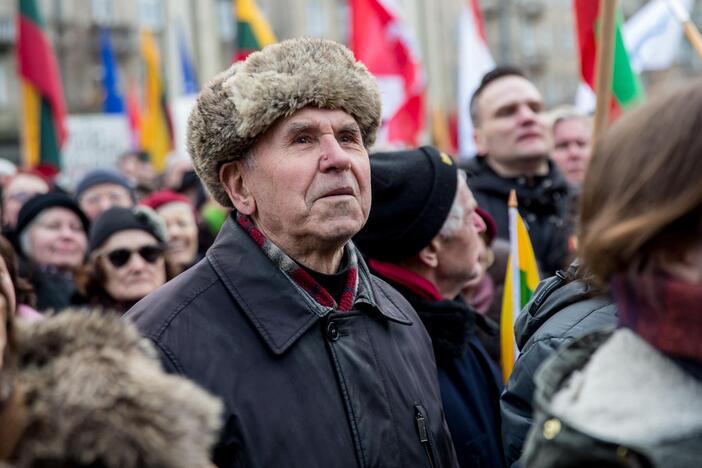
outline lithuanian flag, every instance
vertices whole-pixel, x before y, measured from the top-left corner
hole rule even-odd
[[[514,322],[521,311],[533,294],[539,281],[539,277],[537,264],[528,232],[524,223],[518,212],[515,192],[512,189],[509,200],[509,217],[510,249],[504,286],[500,326],[501,356],[501,364],[504,382],[507,381],[512,371],[517,355],[517,350],[514,333]]]
[[[234,0],[234,5],[237,24],[236,52],[235,53],[234,61],[244,60],[250,53],[260,49],[270,44],[277,42],[276,38],[270,26],[258,8],[254,0]]]
[[[632,68],[622,35],[622,16],[618,12],[616,22],[615,43],[612,85],[613,100],[610,106],[610,114],[613,119],[624,109],[628,108],[642,100],[644,96],[644,89],[638,76]],[[597,41],[597,34],[601,0],[574,0],[574,5],[578,44],[579,45],[581,77],[591,90],[595,89]]]
[[[24,166],[32,167],[41,164],[49,164],[59,169],[61,165],[60,151],[67,138],[67,131],[65,125],[66,112],[59,69],[52,46],[43,30],[45,26],[35,0],[20,0],[17,22],[17,50],[18,72],[20,78],[22,111],[21,130]]]
[[[145,30],[142,34],[142,54],[145,62],[146,68],[145,106],[139,121],[139,135],[142,149],[148,152],[156,171],[164,171],[167,155],[172,148],[172,134],[164,98],[165,92],[161,69],[158,47],[153,35]]]

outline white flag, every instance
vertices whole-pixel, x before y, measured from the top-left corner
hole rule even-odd
[[[477,88],[483,75],[494,68],[494,61],[487,46],[482,19],[478,5],[477,0],[463,0],[464,4],[460,19],[458,89],[458,108],[459,153],[461,158],[475,157],[476,149],[473,136],[473,126],[469,111],[470,99]]]
[[[652,0],[633,15],[625,24],[623,30],[624,41],[633,67],[636,72],[651,70],[660,70],[669,68],[672,64],[678,51],[682,34],[682,27],[664,0]],[[682,0],[678,2],[688,13],[692,4],[692,0]]]

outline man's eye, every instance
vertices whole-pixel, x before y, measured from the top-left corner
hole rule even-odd
[[[340,142],[349,143],[354,143],[358,141],[359,139],[357,135],[352,133],[345,133],[340,135],[339,140]]]
[[[304,135],[306,136],[298,136],[294,139],[294,143],[299,144],[306,144],[311,143],[312,140],[311,137]]]

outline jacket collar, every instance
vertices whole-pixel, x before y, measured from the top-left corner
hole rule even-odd
[[[322,317],[315,312],[316,307],[308,296],[301,294],[294,282],[279,269],[270,260],[230,216],[222,227],[216,241],[208,251],[206,257],[230,294],[241,308],[272,352],[278,355],[284,354],[290,347]],[[368,294],[359,294],[354,309],[366,309],[392,321],[404,324],[412,324],[411,320],[379,289],[371,277],[367,267],[359,255],[359,281],[366,281]],[[387,299],[382,301],[383,307],[378,306],[376,300],[379,295]]]

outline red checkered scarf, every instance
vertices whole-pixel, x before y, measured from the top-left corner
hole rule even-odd
[[[660,274],[637,278],[633,280],[621,275],[615,277],[612,282],[612,292],[617,303],[619,325],[631,329],[654,347],[668,355],[702,362],[702,320],[699,315],[699,309],[702,302],[702,286],[686,283]]]
[[[347,279],[338,304],[330,294],[306,271],[272,242],[258,229],[247,215],[237,214],[237,222],[240,226],[280,270],[284,272],[297,286],[322,307],[318,315],[324,315],[333,310],[344,312],[351,310],[356,298],[358,287],[358,261],[356,251],[349,243],[344,251],[348,258],[348,267]]]

